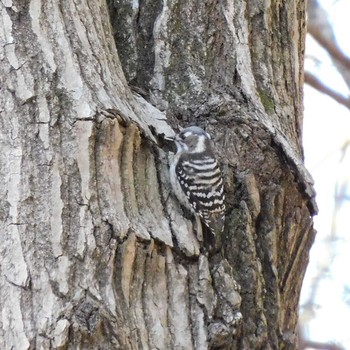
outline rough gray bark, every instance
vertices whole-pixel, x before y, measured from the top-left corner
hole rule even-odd
[[[97,349],[294,349],[298,298],[313,236],[311,216],[315,213],[312,182],[303,166],[301,144],[303,55],[305,28],[305,6],[303,1],[266,2],[260,1],[109,1],[76,0],[26,1],[1,1],[2,20],[0,24],[1,58],[0,192],[1,250],[0,304],[0,349]],[[186,217],[170,192],[168,176],[168,148],[162,143],[162,135],[173,135],[172,127],[191,125],[203,126],[212,135],[225,172],[228,211],[222,251],[209,258],[199,253],[199,246],[192,229],[192,221]],[[112,19],[117,49],[114,43],[108,16]]]

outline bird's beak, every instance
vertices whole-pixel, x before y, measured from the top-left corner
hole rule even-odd
[[[164,138],[165,140],[174,142],[176,139],[176,137],[174,136],[165,136]]]

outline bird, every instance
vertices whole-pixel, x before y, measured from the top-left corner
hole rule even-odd
[[[182,130],[175,136],[174,140],[176,145],[177,151],[170,165],[170,181],[175,195],[181,204],[204,223],[211,234],[209,245],[215,245],[215,236],[223,231],[225,219],[225,197],[222,173],[214,153],[210,135],[198,126],[190,126]],[[209,239],[207,236],[203,239]]]

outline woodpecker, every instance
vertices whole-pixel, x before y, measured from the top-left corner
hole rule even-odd
[[[195,215],[200,217],[201,220],[211,232],[213,236],[223,231],[225,216],[225,197],[223,185],[223,180],[220,168],[213,151],[209,134],[200,128],[195,126],[191,126],[182,130],[174,139],[177,149],[177,151],[170,166],[170,178],[174,193],[182,205],[191,211]]]

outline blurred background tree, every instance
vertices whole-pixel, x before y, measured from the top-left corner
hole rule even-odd
[[[350,28],[348,16],[350,10],[349,1],[343,0],[308,0],[308,33],[306,47],[305,76],[305,111],[304,142],[306,163],[314,178],[320,214],[314,221],[318,232],[311,254],[310,262],[304,283],[300,307],[300,349],[350,349],[350,336],[348,330],[348,321],[350,317],[350,282],[347,270],[350,265],[350,242],[348,233],[350,202],[349,178],[350,160],[350,100],[349,96],[350,82],[350,42],[348,36]]]

